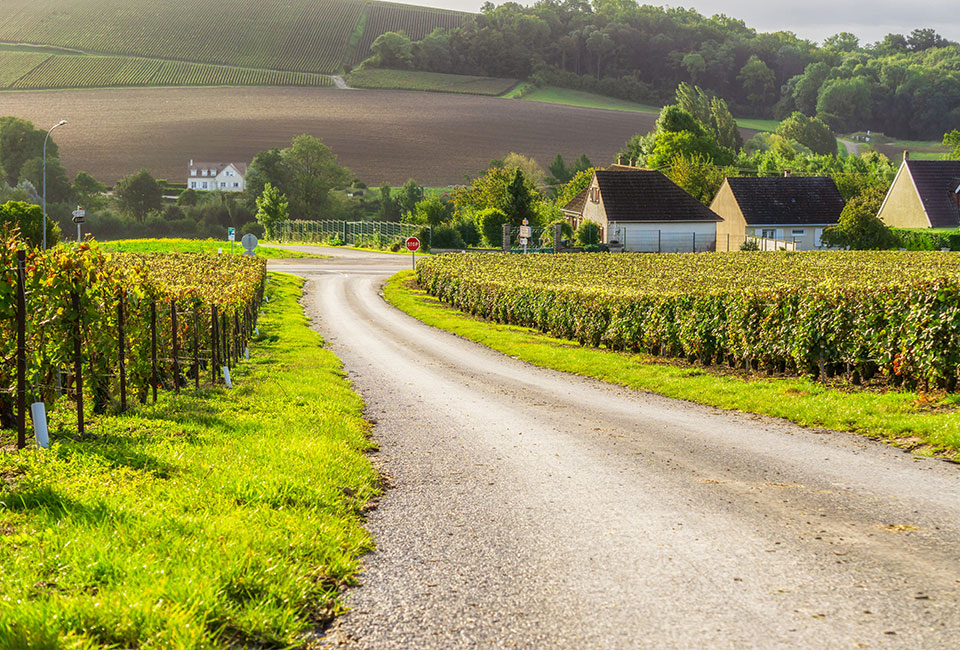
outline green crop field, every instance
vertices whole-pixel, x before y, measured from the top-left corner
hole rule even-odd
[[[446,29],[459,27],[469,15],[462,12],[386,2],[371,2],[365,9],[363,34],[360,39],[351,63],[358,63],[370,55],[370,46],[379,35],[391,31],[402,31],[413,40],[420,40],[439,27]]]
[[[375,69],[364,69],[350,73],[347,78],[349,84],[356,87],[379,89],[399,89],[497,96],[503,94],[516,84],[518,80],[486,77],[410,71]]]
[[[338,71],[343,65],[368,56],[370,44],[383,32],[404,30],[411,38],[420,39],[438,27],[458,27],[469,14],[448,10],[360,0],[244,0],[226,4],[209,0],[199,0],[186,12],[181,3],[168,0],[4,0],[0,18],[0,88],[31,89],[185,85],[251,85],[324,86],[333,85],[324,75]]]
[[[329,76],[311,73],[278,71],[227,66],[118,56],[62,56],[30,55],[43,57],[40,64],[9,82],[8,87],[18,89],[78,88],[164,86],[313,86],[318,87],[333,86]],[[4,79],[0,75],[0,88]],[[1,62],[4,53],[0,53]]]
[[[960,375],[960,324],[955,316],[960,310],[960,260],[950,252],[840,252],[649,255],[644,254],[539,256],[499,255],[448,255],[423,261],[417,270],[419,284],[433,295],[468,313],[513,325],[526,326],[589,345],[678,357],[705,365],[731,364],[744,369],[824,378],[843,374],[853,382],[878,381],[896,386],[957,390]]]

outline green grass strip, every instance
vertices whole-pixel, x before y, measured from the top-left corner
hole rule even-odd
[[[280,648],[303,645],[305,633],[339,610],[338,586],[351,582],[358,568],[358,556],[373,546],[361,525],[362,509],[379,488],[376,475],[364,453],[371,447],[360,398],[345,379],[340,362],[311,329],[300,305],[302,280],[271,273],[266,309],[250,359],[233,370],[234,389],[186,389],[178,396],[167,392],[156,405],[138,406],[125,416],[101,416],[89,426],[96,438],[77,443],[65,433],[74,423],[66,404],[52,412],[52,448],[0,454],[0,648]]]
[[[598,379],[630,388],[726,409],[784,418],[804,426],[852,432],[883,440],[924,455],[938,454],[960,460],[960,396],[929,397],[908,392],[860,390],[840,385],[827,385],[801,378],[775,378],[730,375],[716,369],[685,365],[643,354],[630,354],[580,346],[575,342],[554,338],[533,329],[479,320],[449,306],[415,287],[412,272],[404,271],[393,277],[384,289],[386,299],[401,310],[431,326],[443,329],[535,365]]]
[[[176,253],[188,252],[195,253],[217,253],[221,248],[225,254],[241,254],[245,251],[239,241],[232,243],[228,241],[209,239],[203,240],[170,238],[172,239],[136,239],[116,240],[98,243],[100,247],[105,250],[118,252],[147,253],[157,252]],[[260,245],[256,249],[257,256],[269,259],[284,258],[325,258],[329,256],[287,250]]]

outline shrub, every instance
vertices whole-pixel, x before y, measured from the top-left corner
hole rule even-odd
[[[43,212],[40,206],[20,201],[11,201],[0,205],[0,230],[11,230],[15,228],[19,231],[20,237],[34,247],[41,247],[43,238]],[[47,214],[47,243],[48,247],[56,244],[60,239],[61,231],[59,225]]]
[[[432,234],[432,247],[444,249],[461,249],[466,247],[464,240],[456,228],[448,224],[442,224],[433,229]]]
[[[466,246],[476,246],[480,244],[481,240],[481,235],[474,220],[467,218],[462,218],[452,224],[457,230]]]
[[[254,221],[253,222],[249,222],[243,225],[240,231],[241,236],[248,234],[252,234],[259,239],[264,239],[265,229],[263,225]]]
[[[759,251],[760,247],[758,241],[755,239],[745,239],[745,241],[740,245],[739,250],[742,251]]]
[[[595,222],[586,219],[576,230],[576,241],[584,247],[592,245],[596,245],[600,243],[600,226]]]
[[[502,244],[502,226],[509,221],[507,216],[502,210],[495,208],[487,208],[476,213],[475,220],[477,227],[483,237],[484,244],[493,248],[500,248]]]

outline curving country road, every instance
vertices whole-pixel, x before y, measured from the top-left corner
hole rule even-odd
[[[366,557],[361,586],[348,592],[349,613],[337,620],[317,647],[401,648],[960,648],[960,467],[942,461],[920,458],[855,436],[800,428],[777,420],[727,412],[627,390],[531,366],[419,323],[382,301],[378,287],[395,270],[409,267],[409,258],[325,249],[334,259],[271,262],[271,268],[307,276],[306,308],[366,400],[379,450],[373,457],[391,485],[367,521],[379,549]]]

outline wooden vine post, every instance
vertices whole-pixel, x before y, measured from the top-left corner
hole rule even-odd
[[[218,380],[219,365],[218,350],[218,317],[216,305],[211,305],[211,370],[212,382],[215,386]]]
[[[80,298],[78,292],[74,291],[71,294],[71,304],[75,314],[74,339],[74,377],[76,393],[77,407],[78,435],[83,437],[85,433],[84,418],[84,405],[81,342],[82,330],[82,318],[80,306]]]
[[[156,300],[151,300],[151,360],[152,366],[151,375],[152,397],[155,404],[157,400],[157,386],[158,382],[157,361],[157,329],[156,325],[157,315],[157,309]]]
[[[126,385],[125,354],[125,324],[124,301],[124,292],[121,290],[118,303],[118,349],[119,367],[120,389],[120,407],[121,411],[126,411],[127,406]]]
[[[17,336],[17,356],[16,360],[17,372],[17,449],[23,449],[26,445],[26,348],[25,341],[26,319],[25,292],[25,252],[21,250],[17,252],[17,280],[16,297],[17,309],[16,314]]]
[[[195,379],[195,389],[199,390],[200,384],[199,340],[201,323],[198,303],[194,302],[194,313],[193,342],[193,359]]]
[[[177,394],[180,387],[179,380],[180,370],[178,361],[179,353],[178,331],[177,324],[177,310],[175,300],[171,299],[170,303],[171,309],[172,348],[172,364],[174,389]]]

